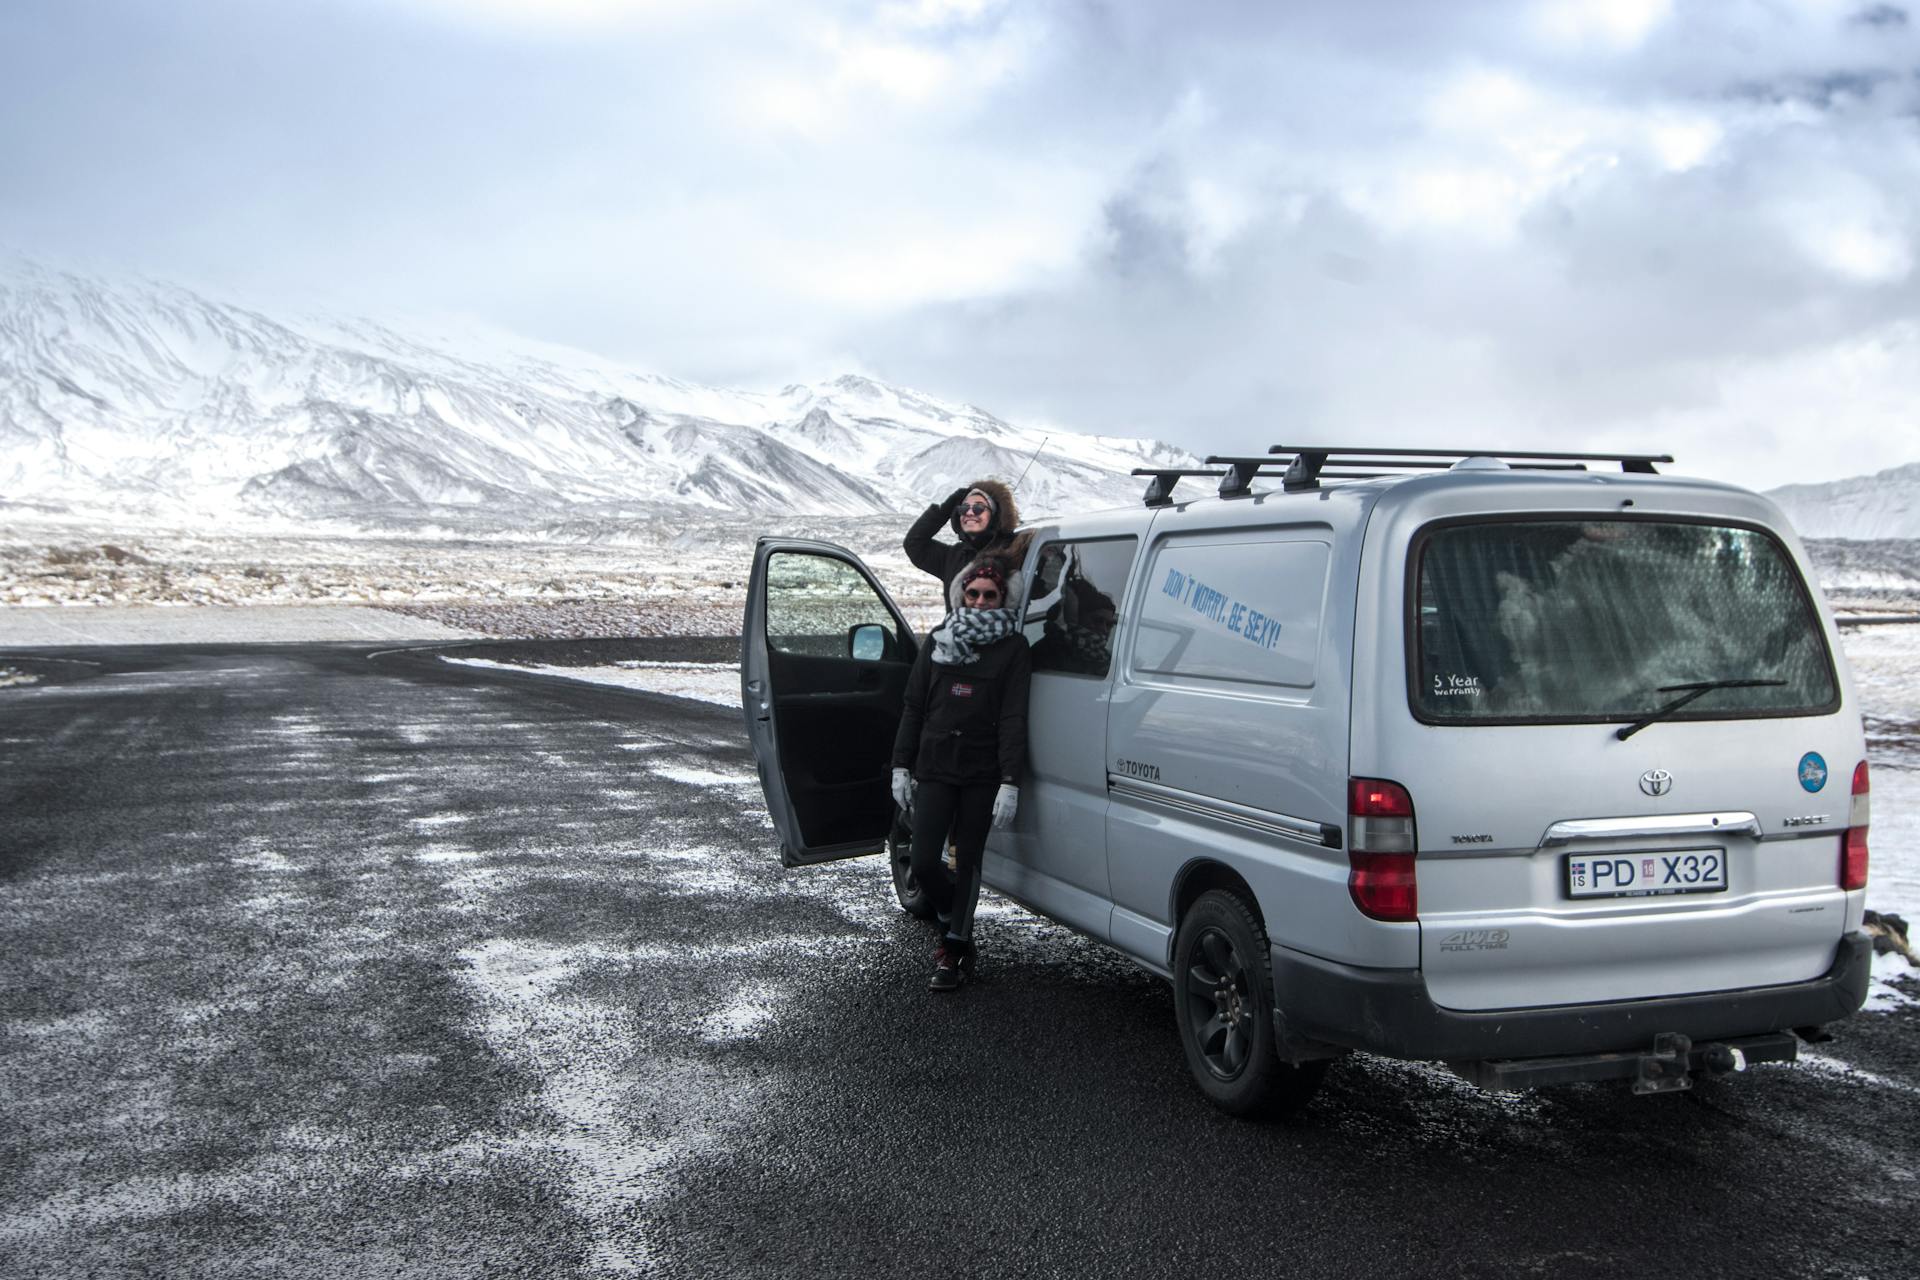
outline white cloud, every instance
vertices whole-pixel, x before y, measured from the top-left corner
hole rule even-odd
[[[904,2],[883,5],[879,11],[879,20],[888,25],[909,28],[932,29],[976,22],[1007,7],[1008,0],[904,0]]]
[[[1722,141],[1724,130],[1718,122],[1702,114],[1662,113],[1649,120],[1644,127],[1648,144],[1662,166],[1670,171],[1681,172],[1695,168],[1707,161]]]
[[[743,7],[742,0],[398,0],[397,8],[414,8],[434,18],[466,25],[479,24],[506,27],[525,33],[545,31],[575,34],[597,30],[650,26],[696,18],[709,20],[728,10]]]
[[[1792,190],[1778,194],[1772,207],[1773,218],[1807,259],[1849,283],[1872,286],[1898,283],[1911,275],[1914,266],[1913,227],[1920,219],[1920,209],[1909,199],[1904,210],[1896,207],[1887,192],[1831,161],[1811,162]]]
[[[1912,249],[1906,239],[1885,227],[1843,222],[1807,228],[1802,243],[1811,257],[1839,274],[1864,284],[1883,284],[1902,280],[1910,274],[1913,264]]]
[[[1834,343],[1814,345],[1780,358],[1731,360],[1715,371],[1713,398],[1699,405],[1642,415],[1611,428],[1624,439],[1652,440],[1680,458],[1672,470],[1730,480],[1757,488],[1868,473],[1915,461],[1915,404],[1920,402],[1920,324],[1898,321]]]
[[[1039,24],[1022,20],[974,21],[990,11],[986,5],[935,4],[914,7],[906,16],[884,10],[878,20],[810,19],[800,24],[791,42],[760,59],[743,59],[729,72],[748,128],[769,127],[824,141],[911,128],[916,117],[928,118],[936,127],[952,127],[995,91],[1030,68],[1045,36]]]
[[[0,241],[33,254],[100,255],[260,297],[324,288],[341,309],[455,312],[676,375],[763,385],[832,373],[835,359],[993,409],[1091,429],[1162,434],[1210,446],[1256,422],[1450,444],[1462,437],[1656,445],[1757,432],[1769,403],[1800,404],[1784,377],[1807,378],[1806,406],[1877,423],[1909,388],[1910,351],[1885,335],[1892,318],[1920,313],[1920,151],[1910,121],[1920,104],[1920,22],[1856,22],[1860,4],[1765,0],[1683,5],[1630,1],[1159,6],[1052,0],[554,0],[278,0],[272,5],[96,0],[0,18]]]
[[[1534,28],[1547,40],[1556,44],[1590,48],[1596,45],[1614,51],[1630,50],[1643,43],[1655,29],[1669,18],[1673,8],[1671,0],[1543,0],[1535,6],[1532,16]]]
[[[820,249],[794,255],[783,264],[782,276],[798,295],[866,309],[891,310],[906,304],[985,297],[1028,284],[1037,273],[1068,268],[1079,245],[1079,224],[1073,222],[1047,230],[1026,219],[1005,219],[979,224],[954,224],[931,234],[880,233],[858,249]]]

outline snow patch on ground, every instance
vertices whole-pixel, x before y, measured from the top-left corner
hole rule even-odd
[[[505,670],[524,671],[578,681],[692,699],[735,708],[740,706],[740,673],[736,663],[624,661],[613,665],[587,666],[567,666],[504,663],[488,659],[443,657],[443,661],[464,665]]]
[[[649,1273],[656,1260],[648,1241],[634,1232],[634,1207],[659,1191],[657,1173],[688,1144],[671,1140],[642,1141],[626,1124],[627,1106],[635,1087],[615,1066],[628,1059],[635,1030],[630,1015],[562,993],[583,967],[608,961],[608,953],[593,947],[564,947],[496,937],[463,951],[464,971],[484,1012],[484,1034],[495,1051],[547,1082],[539,1097],[560,1122],[558,1137],[521,1136],[516,1142],[526,1147],[556,1149],[571,1158],[569,1197],[594,1236],[589,1271],[626,1275]]]
[[[767,888],[726,867],[700,864],[682,864],[663,868],[652,877],[652,883],[667,892],[678,895],[721,896],[737,900],[771,895]]]
[[[755,985],[738,992],[728,1005],[708,1017],[702,1024],[701,1031],[704,1038],[711,1042],[724,1043],[751,1039],[775,1019],[776,992],[770,987]]]
[[[93,1043],[103,1040],[112,1024],[106,1013],[100,1010],[90,1010],[85,1012],[57,1017],[38,1022],[25,1018],[8,1021],[7,1028],[9,1033],[39,1039],[73,1039]]]
[[[1898,913],[1920,928],[1920,771],[1875,764],[1871,776],[1871,824],[1869,830],[1869,877],[1867,889],[1867,906],[1883,913]]]
[[[1799,1066],[1849,1082],[1914,1094],[1920,1094],[1920,1088],[1860,1068],[1836,1058],[1803,1049],[1798,1056]]]
[[[0,643],[12,647],[66,646],[78,644],[157,644],[447,641],[474,638],[485,633],[375,608],[347,605],[220,607],[183,607],[184,602],[51,608],[52,601],[29,599],[17,602],[0,601]],[[0,583],[9,576],[0,569]]]
[[[751,774],[718,772],[712,770],[682,766],[649,765],[650,771],[663,778],[689,786],[703,787],[758,785],[758,778]]]
[[[413,855],[417,861],[428,863],[442,863],[472,861],[477,859],[481,856],[478,852],[462,848],[436,845],[429,845],[417,851]]]
[[[234,859],[235,865],[249,867],[258,870],[270,872],[288,872],[297,870],[297,866],[283,855],[270,848],[261,848],[251,854]]]
[[[1920,998],[1894,985],[1895,980],[1904,977],[1920,978],[1920,971],[1899,955],[1890,952],[1873,956],[1872,979],[1864,1009],[1871,1012],[1882,1012],[1908,1005],[1920,1004]]]
[[[1537,1091],[1506,1092],[1480,1089],[1438,1063],[1407,1060],[1380,1059],[1368,1061],[1368,1065],[1387,1075],[1401,1075],[1414,1078],[1427,1087],[1446,1092],[1460,1106],[1481,1108],[1518,1118],[1537,1118],[1547,1109],[1548,1101]],[[1436,1118],[1434,1123],[1445,1125],[1457,1121],[1458,1117]]]
[[[1865,905],[1874,911],[1901,916],[1920,926],[1920,625],[1888,625],[1842,630],[1841,639],[1868,732],[1871,794],[1870,866]],[[1920,977],[1920,971],[1897,955],[1876,956],[1866,1009],[1879,1011],[1917,1002],[1915,998],[1891,983],[1898,976]]]
[[[704,944],[643,944],[634,946],[624,954],[635,963],[706,964],[727,961],[761,961],[797,955],[820,957],[869,948],[895,945],[883,937],[860,934],[806,934],[769,936],[746,941]]]

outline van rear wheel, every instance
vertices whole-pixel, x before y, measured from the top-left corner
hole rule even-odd
[[[1211,890],[1201,895],[1185,913],[1176,939],[1173,970],[1176,1017],[1189,1068],[1200,1090],[1221,1109],[1239,1116],[1285,1115],[1304,1105],[1318,1088],[1327,1068],[1325,1060],[1292,1065],[1281,1059],[1275,1042],[1271,969],[1266,936],[1252,910],[1239,895],[1225,890]]]
[[[890,863],[896,897],[902,910],[918,918],[931,919],[935,913],[933,905],[921,888],[911,868],[911,834],[905,822],[898,817],[887,841],[887,855]]]

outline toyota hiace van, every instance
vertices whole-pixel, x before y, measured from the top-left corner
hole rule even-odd
[[[1142,506],[1032,525],[1024,630],[1033,653],[1029,767],[1016,823],[988,842],[983,881],[997,892],[1114,948],[1172,983],[1179,1032],[1196,1083],[1231,1113],[1283,1110],[1309,1097],[1330,1060],[1352,1051],[1439,1062],[1488,1089],[1623,1078],[1639,1093],[1687,1089],[1696,1074],[1794,1058],[1797,1041],[1864,1002],[1871,957],[1861,926],[1867,867],[1868,778],[1861,721],[1836,634],[1796,536],[1771,501],[1729,485],[1655,473],[1666,457],[1280,447],[1260,458],[1208,458],[1209,471],[1151,471]],[[902,907],[924,914],[888,791],[888,755],[917,638],[876,578],[851,552],[819,542],[763,537],[756,548],[743,632],[743,708],[784,863],[887,854]],[[1218,479],[1217,493],[1174,497],[1183,476]]]

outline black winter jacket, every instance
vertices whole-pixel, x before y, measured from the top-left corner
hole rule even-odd
[[[935,537],[943,525],[952,524],[955,511],[969,491],[963,488],[957,490],[942,503],[930,505],[911,525],[903,540],[903,548],[913,565],[940,578],[944,594],[951,586],[953,577],[984,552],[1005,549],[1013,538],[1012,531],[994,526],[970,537],[954,529],[961,540],[958,544],[937,541]]]
[[[933,643],[924,643],[907,682],[904,714],[895,740],[893,767],[910,769],[916,779],[958,784],[998,782],[1017,785],[1027,752],[1027,706],[1031,665],[1027,642],[1017,633],[1004,640],[978,648],[975,662],[960,666],[943,666],[932,661]]]

